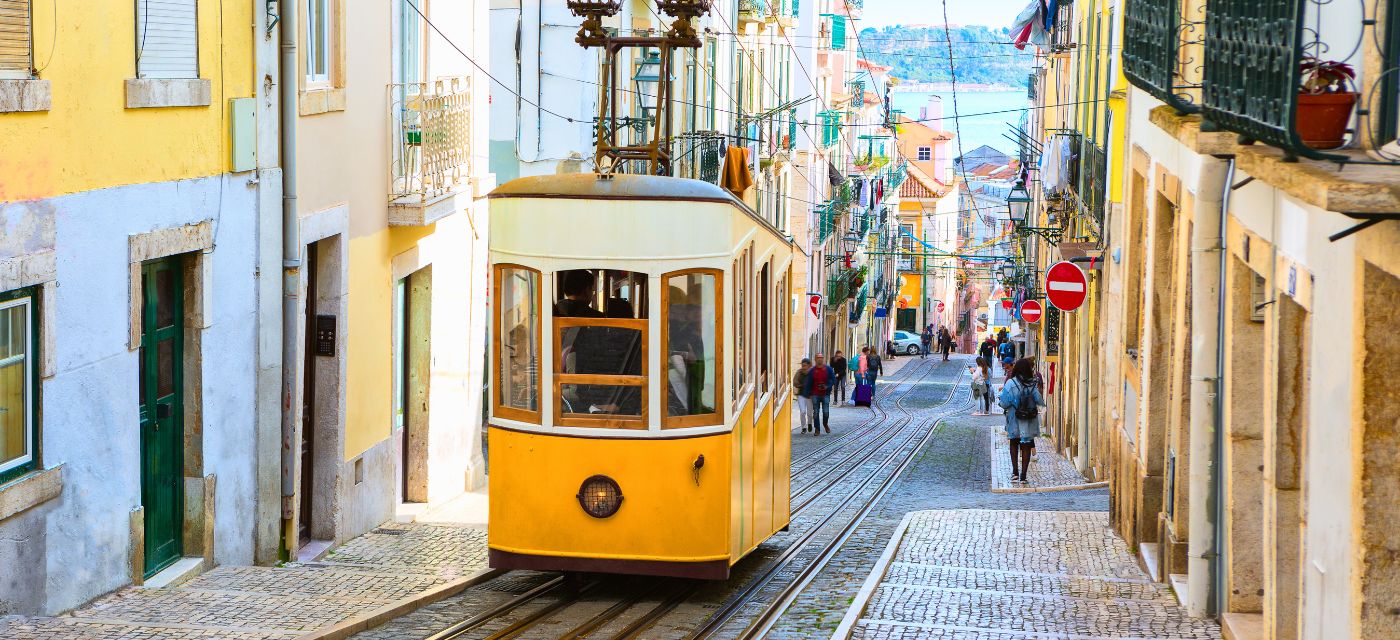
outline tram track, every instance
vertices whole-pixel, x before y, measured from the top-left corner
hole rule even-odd
[[[948,395],[935,408],[939,413],[931,419],[927,430],[913,432],[883,460],[877,469],[883,469],[894,463],[894,469],[874,486],[874,491],[858,504],[856,498],[881,475],[877,472],[869,475],[818,523],[804,530],[801,538],[788,546],[778,559],[768,565],[760,575],[752,578],[736,596],[729,599],[688,638],[694,640],[713,638],[758,638],[768,631],[791,603],[814,578],[898,481],[904,471],[933,437],[943,419],[965,407],[950,405],[962,376],[959,372]],[[832,539],[818,549],[815,557],[797,570],[792,579],[785,581],[774,599],[760,605],[760,612],[737,634],[718,635],[737,620],[746,607],[755,604],[762,591],[786,570],[792,567],[801,552],[816,541],[817,535],[853,505],[857,510]],[[911,393],[904,393],[895,403],[895,409],[908,414],[901,404]],[[914,419],[914,415],[907,415],[898,421],[906,425]],[[892,437],[883,444],[896,439]]]
[[[894,412],[885,409],[885,402],[871,406],[878,419],[798,458],[808,463],[792,474],[805,480],[791,494],[794,501],[789,513],[793,522],[836,487],[876,459],[881,451],[894,447],[854,489],[842,495],[839,503],[822,514],[815,524],[805,527],[774,559],[770,560],[694,632],[689,638],[733,637],[716,635],[732,623],[745,608],[752,606],[763,590],[816,545],[818,554],[800,570],[796,590],[784,590],[776,602],[770,603],[746,629],[742,637],[756,637],[766,630],[878,503],[934,433],[933,427],[922,433],[905,429],[914,418],[903,405],[938,366],[931,365],[915,375],[915,370],[885,382],[891,388],[881,399],[894,398]],[[572,580],[567,576],[546,574],[545,582],[431,636],[427,640],[455,640],[463,638],[506,640],[525,636],[540,637],[540,626],[558,614],[589,601],[607,578]],[[585,638],[632,640],[642,636],[696,594],[707,583],[673,578],[644,579],[629,577],[628,582],[614,581],[609,587],[623,587],[612,603],[553,637],[575,640]],[[852,507],[858,514],[839,529],[836,537],[821,547],[818,537]],[[959,372],[948,393],[935,407],[945,407],[951,401],[963,374]],[[878,484],[879,470],[896,463],[896,470]],[[861,502],[857,498],[873,485],[876,492]],[[834,464],[821,464],[845,452]]]

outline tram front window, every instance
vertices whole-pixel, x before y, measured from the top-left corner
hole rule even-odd
[[[646,314],[646,275],[634,271],[600,270],[565,270],[558,274],[555,319],[556,371],[559,426],[645,428]]]
[[[496,381],[498,410],[505,417],[538,421],[539,401],[539,360],[540,322],[539,295],[540,273],[526,268],[502,265],[497,269],[497,296],[499,307],[497,330],[500,339]]]
[[[666,355],[666,407],[662,425],[668,428],[708,425],[719,422],[717,379],[719,364],[717,360],[718,272],[705,270],[669,275],[665,278],[663,306],[665,313],[665,332],[663,336],[663,348]]]

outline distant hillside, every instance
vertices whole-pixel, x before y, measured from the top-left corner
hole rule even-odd
[[[942,27],[918,25],[863,29],[860,33],[860,42],[865,56],[880,64],[893,67],[891,74],[905,82],[943,83],[951,80],[948,58],[948,40]],[[1019,88],[1025,87],[1034,59],[1032,51],[1020,52],[1008,44],[1012,37],[1007,29],[994,29],[983,26],[962,26],[949,28],[959,84],[1000,85]]]

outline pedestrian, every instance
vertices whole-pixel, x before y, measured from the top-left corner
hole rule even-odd
[[[886,357],[892,360],[896,358],[897,354],[895,344],[893,340],[887,340],[885,349],[886,353]]]
[[[925,329],[921,336],[921,359],[925,358],[929,353],[934,336],[931,323]]]
[[[990,333],[981,344],[978,350],[978,355],[985,359],[988,366],[997,361],[997,342]]]
[[[986,359],[979,356],[973,366],[969,367],[972,373],[972,393],[974,401],[974,408],[979,400],[983,403],[983,408],[981,412],[974,411],[972,415],[977,416],[986,416],[991,415],[991,404],[993,397],[990,382],[990,368]]]
[[[861,347],[861,353],[857,356],[856,373],[856,385],[851,401],[854,406],[872,406],[874,391],[871,382],[872,360],[878,365],[879,357],[869,345]]]
[[[1041,392],[1036,388],[1034,367],[1030,359],[1022,358],[1013,364],[1011,380],[1004,386],[998,402],[1004,411],[1012,469],[1012,480],[1024,484],[1028,482],[1028,470],[1034,448],[1035,438],[1041,433],[1038,416],[1040,407],[1045,405]],[[1018,455],[1020,463],[1018,468]]]
[[[846,382],[848,370],[848,361],[841,350],[837,350],[833,356],[830,365],[835,375],[832,397],[833,404],[837,402],[845,402],[847,398]]]
[[[830,396],[835,378],[834,370],[825,363],[824,354],[816,354],[815,363],[811,368],[806,378],[806,395],[812,408],[814,436],[819,436],[824,428],[829,435],[830,431],[829,421],[830,417]]]
[[[946,327],[941,328],[940,345],[940,350],[943,356],[943,361],[948,361],[953,345],[953,336]]]
[[[871,347],[868,354],[867,379],[867,383],[873,390],[878,376],[883,374],[883,368],[882,361],[875,350]]]
[[[811,359],[803,358],[800,363],[800,368],[794,374],[792,381],[793,391],[799,411],[803,434],[814,428],[811,422],[811,402],[807,391],[808,377],[811,370]]]
[[[1015,346],[1011,341],[1003,336],[999,339],[998,354],[1008,378],[1011,376],[1012,367],[1015,361]]]

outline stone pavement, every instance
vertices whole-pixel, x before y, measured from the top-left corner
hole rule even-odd
[[[832,638],[870,639],[951,638],[974,640],[1153,638],[1193,640],[1220,639],[1220,629],[1213,621],[1187,616],[1166,585],[1154,583],[1138,567],[1132,555],[1110,529],[1106,512],[1005,511],[973,509],[918,511],[907,514]]]
[[[1030,493],[1099,488],[1106,487],[1107,482],[1091,482],[1082,476],[1073,463],[1060,454],[1052,439],[1048,437],[1037,437],[1035,449],[1027,478],[1028,484],[1012,483],[1010,453],[1004,428],[994,428],[990,439],[991,479],[991,490],[995,493]]]
[[[389,523],[350,541],[318,561],[270,567],[231,566],[215,568],[174,589],[126,587],[66,614],[54,617],[0,618],[0,638],[7,640],[180,640],[214,638],[237,640],[263,640],[293,638],[374,612],[438,594],[450,594],[455,587],[486,566],[486,531],[482,527],[443,523]]]

